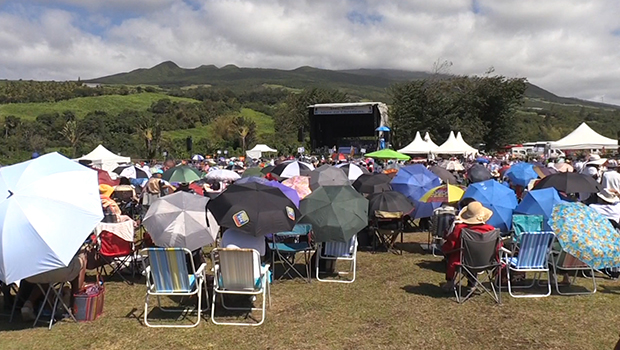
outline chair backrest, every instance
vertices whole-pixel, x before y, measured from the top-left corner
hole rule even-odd
[[[151,273],[155,289],[159,292],[186,292],[191,290],[191,283],[189,273],[195,274],[195,268],[191,259],[191,251],[185,248],[160,248],[152,247],[144,249],[148,252],[148,261],[151,269]],[[191,261],[192,271],[188,272],[186,257],[189,256]]]
[[[522,215],[516,214],[512,216],[512,226],[514,233],[514,242],[520,242],[520,238],[523,232],[539,232],[543,230],[543,221],[544,219],[542,215]]]
[[[570,254],[563,250],[558,257],[557,262],[557,267],[567,269],[588,269],[591,267],[579,259]]]
[[[395,212],[383,211],[375,210],[373,220],[373,225],[377,230],[382,231],[390,232],[402,230],[404,225],[403,219],[404,215],[402,212]]]
[[[123,239],[111,232],[103,230],[100,234],[98,238],[99,244],[99,253],[104,256],[109,257],[120,257],[129,255],[133,253],[134,247],[133,242],[129,242]]]
[[[374,216],[378,219],[383,219],[394,220],[401,219],[403,216],[403,212],[398,211],[398,212],[383,211],[379,210],[375,210],[374,212]]]
[[[218,248],[213,250],[212,255],[215,261],[219,260],[219,276],[217,276],[220,287],[231,290],[255,290],[260,288],[260,278],[256,278],[255,270],[260,270],[260,266],[256,266],[260,261],[260,255],[257,250],[249,249]]]
[[[498,260],[498,255],[497,251],[500,240],[500,233],[499,229],[496,229],[483,233],[478,232],[468,228],[463,228],[461,231],[461,245],[462,249],[461,254],[461,264],[465,267],[483,269],[497,264]]]
[[[300,235],[304,235],[309,234],[312,230],[312,225],[310,224],[297,224],[293,227],[292,232],[293,232]]]
[[[324,242],[324,255],[334,257],[344,257],[348,258],[353,256],[356,254],[357,246],[357,235],[354,235],[349,241],[345,242]]]
[[[456,209],[449,206],[441,207],[435,209],[431,218],[431,224],[429,229],[433,236],[438,237],[444,237],[446,233],[450,231],[454,223],[456,215]]]
[[[554,238],[554,233],[549,231],[543,232],[523,232],[521,238],[521,243],[519,247],[519,254],[516,263],[516,267],[524,269],[543,268],[547,268],[549,252]]]

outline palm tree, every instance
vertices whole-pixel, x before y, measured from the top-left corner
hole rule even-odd
[[[245,154],[246,148],[246,139],[250,132],[250,128],[246,125],[243,125],[239,126],[238,132],[240,139],[242,147],[242,150]]]
[[[76,120],[68,120],[65,124],[60,134],[66,138],[70,145],[72,150],[72,158],[74,158],[76,153],[76,149],[78,144],[81,140],[84,135],[84,133],[80,131]]]

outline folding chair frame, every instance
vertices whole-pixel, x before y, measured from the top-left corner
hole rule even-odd
[[[126,242],[131,244],[131,253],[127,255],[112,256],[101,253],[101,249],[102,245],[100,236],[98,236],[96,249],[99,256],[103,261],[105,263],[95,269],[101,276],[110,277],[116,274],[121,277],[122,280],[129,285],[133,285],[134,283],[123,276],[121,270],[126,267],[128,262],[132,273],[132,280],[135,280],[135,273],[137,269],[137,260],[138,254],[135,242]],[[104,267],[110,266],[112,270],[109,274]]]
[[[449,212],[443,207],[435,209],[431,218],[430,223],[427,242],[428,250],[430,250],[433,257],[444,257],[441,247],[444,241],[444,234],[439,235],[436,231],[436,227],[438,224],[438,217],[444,210],[446,214],[450,214],[456,217],[456,211]],[[438,250],[441,254],[435,254]],[[454,223],[454,217],[452,221]]]
[[[318,243],[316,253],[315,271],[317,280],[321,282],[348,283],[353,283],[356,278],[356,260],[357,250],[358,244],[357,239],[355,236],[351,239],[354,240],[353,247],[349,247],[349,251],[353,250],[349,257],[342,256],[338,257],[323,255],[323,245],[326,243]],[[328,279],[320,278],[319,263],[321,259],[325,260],[342,261],[350,261],[350,266],[349,271],[344,271],[338,272],[338,275],[352,275],[352,279],[346,280]]]
[[[308,231],[300,232],[293,231],[287,232],[282,232],[273,234],[272,242],[269,246],[271,250],[271,266],[274,266],[273,272],[273,280],[280,280],[285,276],[293,277],[291,274],[291,270],[295,272],[296,275],[310,283],[311,281],[311,253],[314,249],[310,243],[280,243],[276,242],[276,237],[284,238],[288,238],[304,236],[309,237],[311,234],[311,227]],[[306,276],[303,276],[300,271],[295,268],[295,259],[297,253],[303,253],[306,273]],[[275,276],[275,271],[276,255],[278,260],[282,262],[285,270],[278,279]],[[281,247],[287,247],[291,249],[290,251],[280,251]]]
[[[403,244],[404,228],[404,216],[402,212],[394,212],[396,215],[392,218],[382,218],[377,215],[379,211],[375,211],[375,215],[373,215],[373,223],[372,227],[375,235],[381,245],[385,247],[387,251],[395,254],[402,255],[402,249],[396,249],[394,246],[399,236],[400,236],[400,243]],[[384,229],[380,227],[381,223],[397,223],[397,229]],[[385,233],[389,231],[389,234]]]
[[[588,295],[596,293],[597,289],[597,285],[596,281],[595,272],[592,268],[584,263],[584,266],[574,267],[568,267],[558,266],[558,263],[562,254],[569,254],[563,251],[552,251],[550,254],[550,263],[553,269],[554,281],[555,289],[559,295],[569,296],[576,295]],[[561,272],[575,271],[569,284],[569,287],[575,283],[578,273],[580,272],[585,273],[586,271],[590,271],[592,283],[593,283],[593,289],[585,292],[562,292],[560,286],[558,282],[558,271]]]

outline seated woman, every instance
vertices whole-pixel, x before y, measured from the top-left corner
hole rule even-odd
[[[454,276],[455,278],[456,268],[460,260],[461,236],[461,232],[464,227],[481,233],[485,233],[495,229],[493,226],[486,224],[493,214],[491,210],[483,206],[480,202],[472,201],[465,206],[460,212],[456,218],[454,228],[445,238],[445,242],[442,246],[442,251],[447,260],[446,281],[441,287],[447,291],[452,291],[455,285]]]

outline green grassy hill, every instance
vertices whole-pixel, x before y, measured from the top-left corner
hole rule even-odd
[[[149,108],[152,103],[164,98],[168,98],[173,101],[198,102],[192,99],[173,97],[163,93],[139,93],[141,94],[121,95],[109,95],[93,97],[84,97],[50,103],[26,103],[4,104],[0,104],[0,118],[12,115],[25,119],[34,119],[39,115],[47,113],[61,113],[69,110],[74,112],[77,117],[82,117],[90,112],[99,111],[104,111],[110,114],[117,114],[124,110],[145,110]]]

